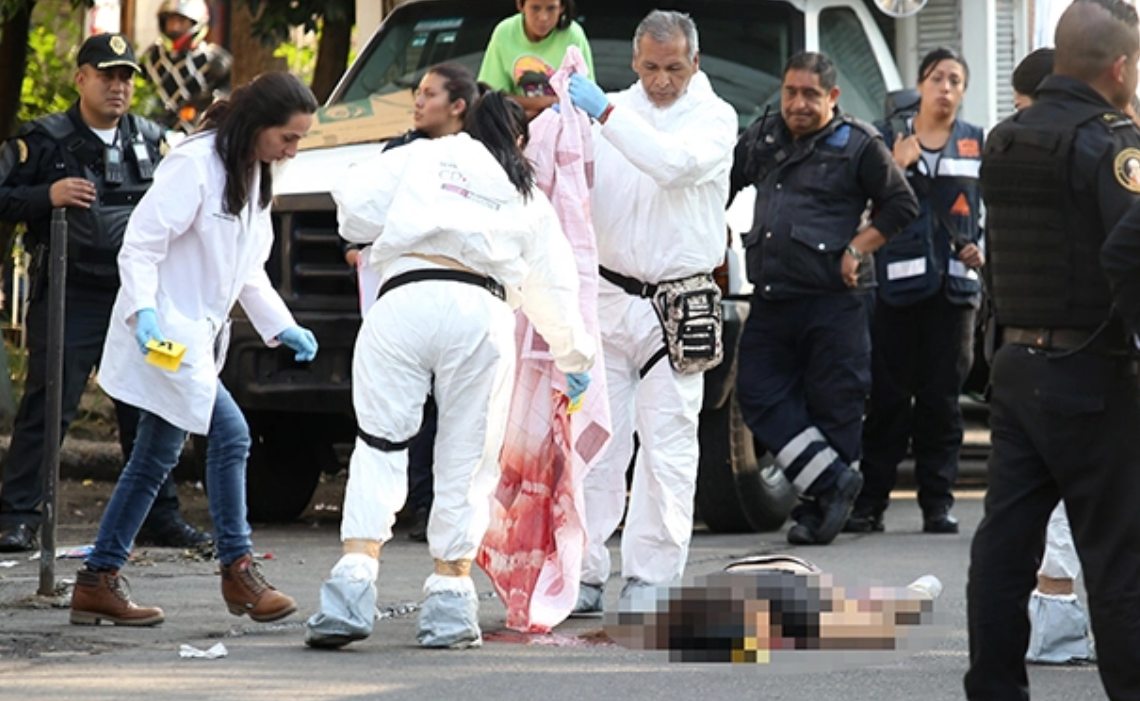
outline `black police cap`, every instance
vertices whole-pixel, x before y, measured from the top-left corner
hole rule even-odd
[[[77,58],[77,66],[91,65],[97,69],[102,70],[120,66],[126,66],[131,68],[136,72],[140,72],[140,68],[130,42],[121,34],[109,34],[94,35],[88,38],[80,48]]]

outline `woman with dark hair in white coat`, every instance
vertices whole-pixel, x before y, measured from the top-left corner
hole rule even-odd
[[[340,647],[371,634],[381,545],[392,537],[391,526],[406,497],[407,441],[417,432],[426,395],[433,390],[439,413],[434,465],[435,498],[428,527],[428,544],[436,566],[425,584],[417,638],[426,647],[467,647],[481,645],[477,597],[469,569],[490,520],[490,499],[499,479],[499,461],[515,372],[514,307],[520,306],[545,340],[558,368],[566,373],[572,399],[585,390],[596,349],[579,313],[577,269],[552,205],[534,185],[532,168],[523,153],[528,131],[523,108],[499,93],[489,92],[469,110],[464,133],[407,144],[349,172],[344,184],[332,192],[338,204],[341,235],[351,241],[372,244],[368,262],[384,279],[379,298],[362,323],[354,354],[353,385],[359,436],[351,460],[342,523],[344,554],[321,589],[321,609],[307,623],[306,643],[314,647]]]
[[[93,549],[78,575],[71,605],[71,623],[80,624],[154,625],[163,621],[162,609],[133,605],[118,575],[160,485],[176,465],[188,432],[207,436],[206,476],[224,599],[231,613],[262,621],[275,621],[297,610],[294,600],[268,585],[252,558],[251,530],[246,518],[245,471],[251,440],[243,414],[217,376],[227,346],[229,313],[236,302],[268,345],[288,345],[298,361],[312,360],[318,348],[311,332],[298,326],[264,271],[274,238],[271,220],[272,164],[295,156],[298,142],[308,133],[318,104],[307,87],[288,73],[269,73],[234,91],[229,99],[215,103],[204,117],[203,131],[187,139],[164,159],[155,174],[155,183],[133,211],[118,258],[121,286],[112,313],[98,380],[108,395],[142,410],[134,449],[104,513]],[[166,369],[146,361],[150,343],[168,340],[186,346],[181,362]]]

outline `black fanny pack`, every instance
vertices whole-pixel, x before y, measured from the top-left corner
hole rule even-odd
[[[673,369],[680,374],[698,374],[715,367],[723,361],[721,293],[711,274],[700,274],[680,279],[651,284],[642,282],[605,268],[599,268],[600,276],[630,294],[650,300],[661,324],[665,342],[664,352],[655,355],[640,371],[642,378],[659,358],[667,354]]]

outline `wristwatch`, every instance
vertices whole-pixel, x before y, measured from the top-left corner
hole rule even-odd
[[[857,262],[862,263],[865,259],[866,256],[857,249],[851,244],[849,244],[845,247],[845,251],[853,257]]]

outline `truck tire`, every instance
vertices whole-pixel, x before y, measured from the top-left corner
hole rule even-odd
[[[331,442],[308,431],[302,422],[291,416],[266,414],[248,418],[252,442],[246,473],[247,518],[250,522],[277,523],[293,521],[303,513],[311,500],[322,470],[336,471],[336,454]],[[206,477],[206,460],[207,440],[204,436],[192,435],[193,458],[190,462],[193,479],[201,481],[208,491],[209,486]]]
[[[750,431],[745,425],[733,390],[721,407],[702,411],[699,428],[700,458],[696,497],[697,507],[707,527],[716,533],[742,533],[775,531],[783,525],[796,502],[794,489],[774,462],[770,454],[757,445]]]
[[[252,522],[276,523],[293,521],[301,515],[311,501],[321,473],[336,457],[332,443],[307,428],[305,421],[293,415],[263,414],[249,420],[252,442],[246,477],[246,493],[248,520]]]

